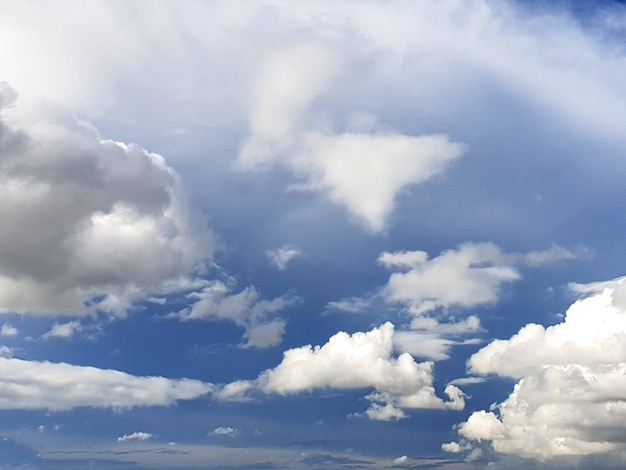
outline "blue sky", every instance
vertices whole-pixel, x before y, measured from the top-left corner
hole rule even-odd
[[[0,468],[221,468],[440,468],[623,468],[626,407],[626,288],[623,245],[626,124],[626,8],[618,1],[278,1],[91,1],[0,1],[0,55]]]

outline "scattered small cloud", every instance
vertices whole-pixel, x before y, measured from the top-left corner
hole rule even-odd
[[[154,437],[154,435],[150,433],[142,432],[134,432],[130,434],[126,434],[122,436],[117,438],[118,443],[119,442],[138,441],[146,441]]]
[[[19,330],[15,327],[12,325],[8,323],[4,323],[1,328],[0,330],[0,334],[1,336],[10,337],[16,336],[19,334]]]
[[[281,342],[286,322],[276,317],[280,312],[300,302],[300,298],[295,293],[291,292],[270,300],[262,299],[258,291],[252,285],[236,293],[232,293],[232,288],[224,282],[216,280],[206,282],[202,289],[188,294],[191,303],[190,307],[168,314],[167,318],[183,321],[197,321],[202,320],[215,321],[224,320],[231,321],[245,329],[244,336],[245,341],[243,348],[257,347],[262,348],[274,346]]]
[[[70,338],[77,333],[81,331],[82,327],[79,321],[70,321],[70,322],[59,324],[60,323],[55,323],[50,330],[46,333],[42,335],[42,339],[57,338]]]
[[[304,256],[304,252],[300,249],[291,245],[285,245],[275,250],[270,250],[266,251],[266,254],[272,263],[281,271],[285,270],[289,262],[295,258]]]
[[[228,437],[232,438],[235,437],[240,434],[240,430],[239,429],[227,426],[223,427],[221,426],[216,428],[208,434],[211,436],[217,436]]]

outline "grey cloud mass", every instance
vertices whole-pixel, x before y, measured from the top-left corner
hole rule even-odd
[[[0,202],[0,217],[3,221],[0,233],[0,312],[79,314],[101,310],[122,316],[134,300],[155,293],[164,293],[175,289],[193,274],[195,266],[212,253],[213,244],[209,236],[197,237],[189,230],[186,210],[179,193],[177,176],[161,157],[137,146],[101,139],[93,127],[78,121],[66,109],[47,102],[21,103],[13,89],[4,83],[2,87],[0,184],[3,196]]]

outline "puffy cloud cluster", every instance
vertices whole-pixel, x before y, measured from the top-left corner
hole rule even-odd
[[[55,363],[23,360],[15,358],[0,357],[0,409],[8,410],[15,409],[62,411],[80,407],[123,409],[147,406],[169,406],[180,400],[193,400],[209,394],[214,390],[213,385],[196,380],[184,379],[176,380],[152,376],[134,376],[120,371],[73,365],[65,363]]]
[[[556,246],[548,250],[521,254],[508,254],[492,243],[464,243],[454,249],[444,251],[437,257],[429,259],[428,253],[421,251],[384,252],[379,257],[379,263],[390,269],[400,269],[405,272],[393,272],[383,290],[383,294],[388,301],[404,303],[412,314],[418,315],[438,309],[456,306],[467,308],[483,304],[495,303],[498,299],[499,290],[504,283],[520,280],[521,276],[517,265],[537,266],[575,258],[576,254],[566,249]],[[423,320],[418,317],[417,324]]]
[[[538,459],[547,459],[563,456],[577,456],[609,452],[624,448],[623,422],[626,418],[626,314],[626,277],[606,283],[597,283],[585,286],[575,285],[575,290],[589,295],[570,306],[562,323],[547,327],[535,324],[526,325],[510,339],[494,341],[472,356],[468,363],[470,371],[477,374],[492,374],[520,379],[509,397],[490,411],[476,411],[459,428],[460,435],[467,440],[489,442],[497,452]]]
[[[388,421],[407,417],[403,410],[421,408],[460,410],[464,407],[464,394],[454,385],[447,386],[444,391],[450,400],[445,401],[438,397],[433,386],[433,362],[418,363],[407,352],[394,358],[393,351],[394,324],[388,322],[367,332],[357,332],[351,335],[341,331],[331,337],[327,343],[321,346],[305,346],[288,350],[284,354],[282,362],[274,368],[265,371],[254,381],[237,381],[216,392],[217,399],[241,399],[252,390],[283,395],[325,389],[374,389],[366,398],[372,403],[364,415],[371,419]]]
[[[250,169],[275,163],[283,165],[304,181],[298,188],[320,192],[334,202],[346,208],[368,231],[376,233],[384,230],[398,193],[407,186],[424,182],[445,169],[449,163],[459,158],[464,151],[463,146],[442,135],[410,136],[375,126],[367,132],[348,130],[344,133],[320,132],[307,129],[307,109],[313,99],[325,91],[341,69],[341,56],[326,45],[305,43],[281,50],[268,57],[256,87],[250,121],[251,135],[239,154],[239,163],[244,168]]]
[[[188,296],[191,300],[191,306],[180,311],[168,315],[169,318],[176,318],[183,321],[200,320],[227,320],[245,328],[244,338],[246,342],[242,347],[269,347],[280,344],[286,323],[283,319],[276,318],[276,314],[299,302],[299,298],[291,293],[269,300],[261,299],[256,289],[251,286],[233,294],[231,288],[225,282],[217,281],[207,281],[201,290],[192,292]]]
[[[574,252],[559,246],[554,246],[546,250],[523,253],[507,253],[493,243],[477,243],[467,242],[454,249],[444,251],[432,259],[427,252],[418,250],[412,251],[382,252],[378,258],[379,264],[393,271],[387,283],[369,298],[353,297],[328,304],[326,308],[346,312],[357,312],[383,304],[390,306],[403,305],[413,317],[408,330],[399,331],[394,334],[394,345],[398,351],[407,352],[414,356],[438,360],[448,359],[451,346],[476,343],[480,340],[462,338],[482,331],[480,320],[475,314],[459,319],[450,318],[449,308],[468,308],[497,302],[503,284],[521,279],[520,267],[535,267],[576,258],[587,251],[582,248]]]
[[[154,293],[163,293],[173,290],[193,272],[194,265],[211,254],[212,247],[209,239],[202,243],[190,233],[186,213],[178,194],[177,177],[161,156],[148,152],[140,147],[102,139],[90,125],[76,121],[66,110],[49,103],[16,106],[16,92],[3,83],[0,88],[0,190],[3,195],[0,201],[0,257],[3,261],[0,267],[0,312],[79,314],[99,310],[122,315],[135,299]]]

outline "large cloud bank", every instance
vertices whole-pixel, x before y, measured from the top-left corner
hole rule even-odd
[[[576,302],[568,309],[563,322],[547,327],[529,323],[510,339],[494,341],[472,356],[468,362],[470,371],[475,374],[492,374],[519,379],[509,397],[490,411],[476,411],[459,428],[459,434],[468,441],[488,441],[497,452],[538,459],[547,459],[563,456],[581,456],[624,449],[624,434],[623,425],[626,414],[626,280],[622,278],[614,281],[586,286],[573,286],[575,290],[590,296]]]

